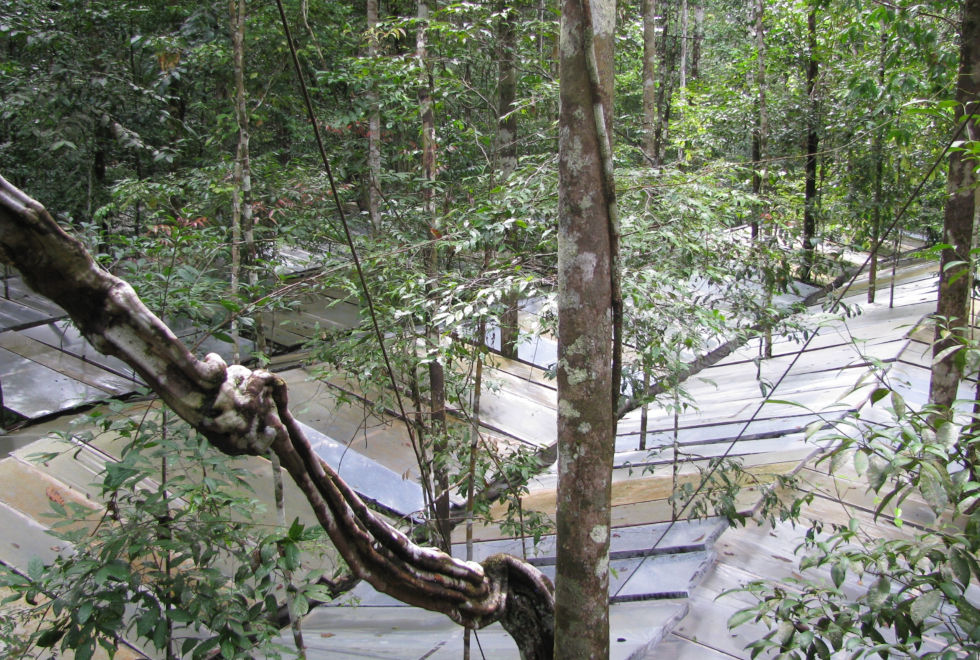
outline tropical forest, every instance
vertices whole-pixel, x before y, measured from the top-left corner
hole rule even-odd
[[[5,0],[0,7],[0,549],[0,656],[12,658],[667,658],[977,658],[980,653],[980,347],[973,310],[980,160],[980,0],[226,0]]]

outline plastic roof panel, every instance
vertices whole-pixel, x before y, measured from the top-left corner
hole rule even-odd
[[[3,387],[4,407],[24,417],[34,419],[107,398],[109,393],[88,385],[40,364],[4,349],[0,349],[0,383]]]

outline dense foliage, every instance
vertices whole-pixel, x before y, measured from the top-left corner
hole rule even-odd
[[[762,621],[772,631],[750,645],[753,657],[771,652],[786,658],[826,658],[843,651],[848,658],[875,657],[951,658],[974,657],[980,652],[980,615],[975,592],[980,570],[976,555],[980,547],[980,483],[977,478],[975,457],[980,440],[974,423],[956,423],[948,411],[934,408],[914,409],[886,382],[872,393],[872,401],[888,413],[870,421],[851,415],[837,424],[833,435],[838,445],[825,459],[834,475],[850,467],[874,496],[874,532],[856,511],[846,524],[827,525],[818,519],[809,521],[804,540],[797,549],[800,573],[781,582],[752,581],[744,588],[758,603],[734,614],[728,624],[733,627],[752,621]],[[932,513],[932,524],[904,529],[903,509],[926,509]]]
[[[322,379],[342,376],[373,397],[378,412],[397,408],[389,378],[410,396],[422,479],[433,502],[442,491],[502,480],[511,486],[511,502],[535,467],[527,452],[482,455],[468,467],[475,442],[463,425],[441,425],[421,410],[441,399],[465,421],[472,410],[476,361],[483,358],[482,338],[497,331],[519,300],[532,301],[542,330],[554,328],[557,205],[557,11],[553,1],[439,3],[424,21],[405,0],[387,2],[376,25],[368,25],[364,4],[292,0],[285,7],[337,189],[324,170],[299,93],[289,50],[273,3],[248,3],[243,46],[250,182],[246,192],[240,170],[244,121],[235,113],[236,80],[228,7],[224,3],[9,0],[0,11],[0,173],[39,199],[88,241],[105,266],[129,280],[169,320],[202,328],[228,342],[238,331],[259,340],[261,312],[322,288],[362,303],[370,296],[395,374],[389,377],[366,313],[359,329],[325,332],[308,347]],[[621,228],[626,357],[623,401],[638,407],[651,383],[674,384],[690,356],[721,339],[768,332],[791,312],[772,303],[802,275],[821,285],[842,272],[846,251],[887,241],[900,252],[903,232],[938,238],[944,197],[942,168],[914,195],[950,135],[959,3],[853,0],[776,0],[753,7],[729,0],[663,0],[656,17],[643,17],[641,3],[619,3],[614,157]],[[816,262],[803,262],[804,181],[808,130],[817,132]],[[281,249],[298,245],[315,254],[312,276],[290,284],[277,268]],[[90,647],[101,633],[92,612],[72,611],[58,631]],[[867,601],[909,611],[906,626],[922,626],[931,600],[905,604],[879,584]],[[349,217],[368,287],[353,279],[340,216]],[[912,462],[936,499],[961,478]],[[644,20],[657,28],[655,79],[644,79]],[[117,574],[95,571],[88,583],[100,588],[138,580],[120,568]],[[435,145],[423,135],[420,95],[432,94]],[[948,572],[955,588],[976,571],[955,551]],[[253,214],[248,239],[240,239],[236,204],[243,194]],[[516,95],[504,100],[505,62],[515,61]],[[657,89],[657,117],[645,118],[644,87]],[[263,603],[266,584],[247,584],[252,591],[235,601]],[[541,534],[543,520],[525,520],[518,506],[514,525]],[[648,119],[659,127],[656,152],[648,150],[644,126]],[[381,168],[372,173],[368,137],[380,144]],[[516,117],[517,135],[503,145],[503,121]],[[236,272],[242,240],[251,240],[242,263],[247,277]],[[253,358],[262,361],[279,347],[260,344]],[[877,554],[853,557],[853,566],[883,561]],[[189,611],[220,635],[223,623]],[[893,232],[892,221],[907,201],[910,206]],[[380,134],[369,136],[373,114],[380,118]],[[857,456],[874,456],[880,450],[864,444]],[[378,219],[372,217],[372,193],[380,198]],[[160,624],[137,623],[154,636]]]
[[[65,434],[66,450],[77,452],[97,440],[118,442],[123,448],[121,461],[108,463],[101,479],[101,495],[108,504],[104,510],[70,501],[52,501],[52,527],[66,548],[49,567],[36,557],[24,575],[4,569],[0,582],[10,593],[3,603],[15,603],[2,617],[28,632],[0,636],[0,643],[7,657],[34,657],[38,648],[70,649],[77,658],[91,658],[99,646],[112,655],[124,639],[134,640],[169,657],[203,658],[217,650],[226,658],[275,657],[282,651],[271,642],[280,633],[279,613],[283,592],[296,615],[306,614],[309,600],[326,601],[330,595],[311,572],[300,576],[306,586],[296,587],[290,578],[301,570],[301,557],[323,536],[297,522],[285,529],[261,524],[260,505],[252,490],[253,474],[210,448],[205,440],[164,412],[143,406],[141,411],[117,404],[113,410],[80,418],[78,429]],[[54,460],[58,452],[36,458]]]

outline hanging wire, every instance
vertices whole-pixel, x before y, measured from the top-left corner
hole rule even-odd
[[[277,6],[306,109],[313,131],[324,170],[327,175],[332,195],[344,232],[346,242],[350,252],[367,305],[373,328],[391,384],[401,418],[405,421],[407,431],[420,466],[424,468],[416,438],[403,404],[399,389],[377,319],[372,298],[339,196],[308,91],[288,24],[282,0],[276,0]],[[883,234],[873,248],[877,250],[896,227],[911,204],[962,133],[970,118],[968,114],[961,122],[954,134]],[[698,486],[679,510],[683,512],[701,492],[722,463],[728,458],[749,427],[756,419],[769,399],[768,395],[755,409],[749,419],[744,422],[738,434],[732,439],[724,452],[701,479]],[[790,363],[777,380],[769,392],[775,391],[785,379],[815,337],[814,332],[795,353]],[[860,273],[869,265],[870,254],[862,265],[842,288],[829,308],[830,313],[835,312]],[[655,550],[679,520],[679,514],[673,514],[670,521],[650,550]],[[635,573],[639,565],[630,572]]]
[[[308,117],[312,127],[321,161],[329,182],[332,197],[341,222],[345,238],[368,308],[374,333],[378,342],[400,415],[405,424],[418,464],[428,486],[428,471],[422,459],[421,451],[410,420],[406,412],[384,340],[377,318],[372,297],[365,278],[359,257],[337,189],[322,137],[288,23],[282,0],[276,0],[276,3]]]

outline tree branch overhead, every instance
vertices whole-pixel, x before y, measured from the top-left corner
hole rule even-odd
[[[222,452],[231,455],[264,455],[271,448],[307,498],[316,516],[354,574],[382,592],[408,604],[443,613],[464,626],[478,628],[499,621],[514,638],[525,658],[552,657],[554,596],[551,582],[537,569],[513,557],[499,554],[480,564],[458,560],[436,549],[421,547],[373,513],[336,472],[316,455],[288,408],[286,383],[269,371],[227,364],[215,353],[198,360],[173,332],[143,304],[130,284],[100,268],[78,240],[67,234],[41,205],[0,176],[0,260],[16,268],[32,289],[63,307],[85,337],[100,352],[120,358],[136,370],[159,397]]]

